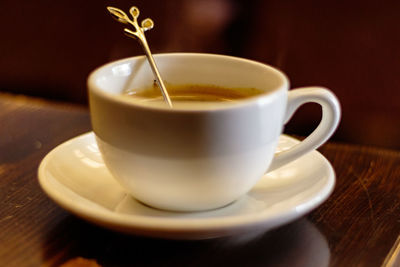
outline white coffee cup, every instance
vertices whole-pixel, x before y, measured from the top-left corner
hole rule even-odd
[[[153,85],[154,77],[145,57],[140,56],[112,62],[97,69],[90,74],[88,81],[90,109],[93,129],[106,166],[118,182],[136,199],[155,208],[179,211],[194,211],[218,208],[233,202],[248,192],[265,173],[288,163],[317,148],[329,138],[337,127],[340,117],[340,107],[337,99],[329,90],[318,87],[302,88],[289,91],[289,82],[284,73],[272,67],[261,63],[240,58],[220,55],[187,53],[155,54],[155,59],[166,84],[181,85],[191,84],[202,85],[214,85],[232,88],[257,88],[263,92],[257,96],[232,102],[219,102],[212,105],[195,105],[171,109],[165,104],[150,104],[122,94],[127,89],[140,91]],[[300,143],[287,151],[274,153],[284,125],[299,106],[308,102],[314,102],[322,105],[322,120],[313,133]]]

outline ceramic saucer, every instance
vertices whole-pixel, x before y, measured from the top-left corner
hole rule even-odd
[[[60,145],[51,151],[41,162],[38,173],[40,185],[46,194],[59,205],[70,212],[86,220],[101,226],[126,233],[155,237],[179,239],[199,239],[226,236],[252,231],[260,230],[265,231],[294,220],[309,212],[325,201],[332,191],[335,183],[335,176],[332,166],[319,152],[314,151],[279,169],[263,176],[253,189],[245,196],[233,203],[225,207],[210,211],[186,213],[164,211],[145,206],[126,193],[122,187],[115,181],[104,165],[94,137],[94,133],[90,132],[72,139]],[[278,149],[283,150],[300,142],[283,134],[280,139]]]

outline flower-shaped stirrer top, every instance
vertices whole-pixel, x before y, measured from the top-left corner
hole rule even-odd
[[[134,27],[135,31],[133,31],[127,28],[124,29],[125,34],[129,37],[139,40],[139,41],[144,49],[147,58],[150,64],[152,70],[156,78],[157,83],[165,100],[170,107],[172,107],[172,104],[165,86],[162,80],[159,72],[150,50],[145,37],[144,32],[153,28],[155,23],[149,18],[143,20],[140,27],[136,19],[139,17],[139,8],[132,6],[129,11],[132,16],[133,20],[131,20],[127,14],[121,10],[117,8],[113,7],[107,7],[108,10],[113,17],[120,22],[126,24],[130,24]]]

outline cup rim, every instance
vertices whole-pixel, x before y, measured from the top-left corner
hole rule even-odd
[[[205,53],[180,53],[161,53],[153,54],[154,58],[167,57],[218,57],[228,60],[244,62],[260,66],[269,70],[279,77],[282,82],[280,86],[276,87],[273,91],[264,92],[256,96],[242,99],[232,102],[225,102],[220,104],[216,104],[211,107],[203,107],[171,108],[166,105],[162,105],[158,106],[154,105],[149,105],[139,101],[135,101],[120,94],[115,94],[107,92],[97,85],[96,80],[103,69],[118,65],[135,60],[145,58],[145,55],[141,55],[115,60],[99,66],[90,73],[87,79],[87,86],[89,94],[94,93],[103,98],[113,102],[128,106],[146,110],[174,112],[198,112],[224,110],[227,110],[240,107],[244,107],[258,103],[268,103],[273,102],[276,97],[283,91],[289,91],[289,80],[285,73],[278,69],[267,64],[258,61],[232,56],[219,54]]]

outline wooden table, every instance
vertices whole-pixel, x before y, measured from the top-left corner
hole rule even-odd
[[[39,187],[36,170],[42,158],[54,147],[67,139],[91,130],[88,108],[69,104],[58,103],[20,96],[0,94],[0,266],[56,266],[78,257],[95,260],[102,266],[151,266],[155,265],[170,266],[373,266],[399,266],[400,200],[400,152],[364,146],[330,143],[319,149],[335,168],[337,179],[335,191],[325,203],[307,216],[280,228],[254,237],[243,236],[197,241],[171,241],[124,235],[94,226],[66,212],[50,200]]]

